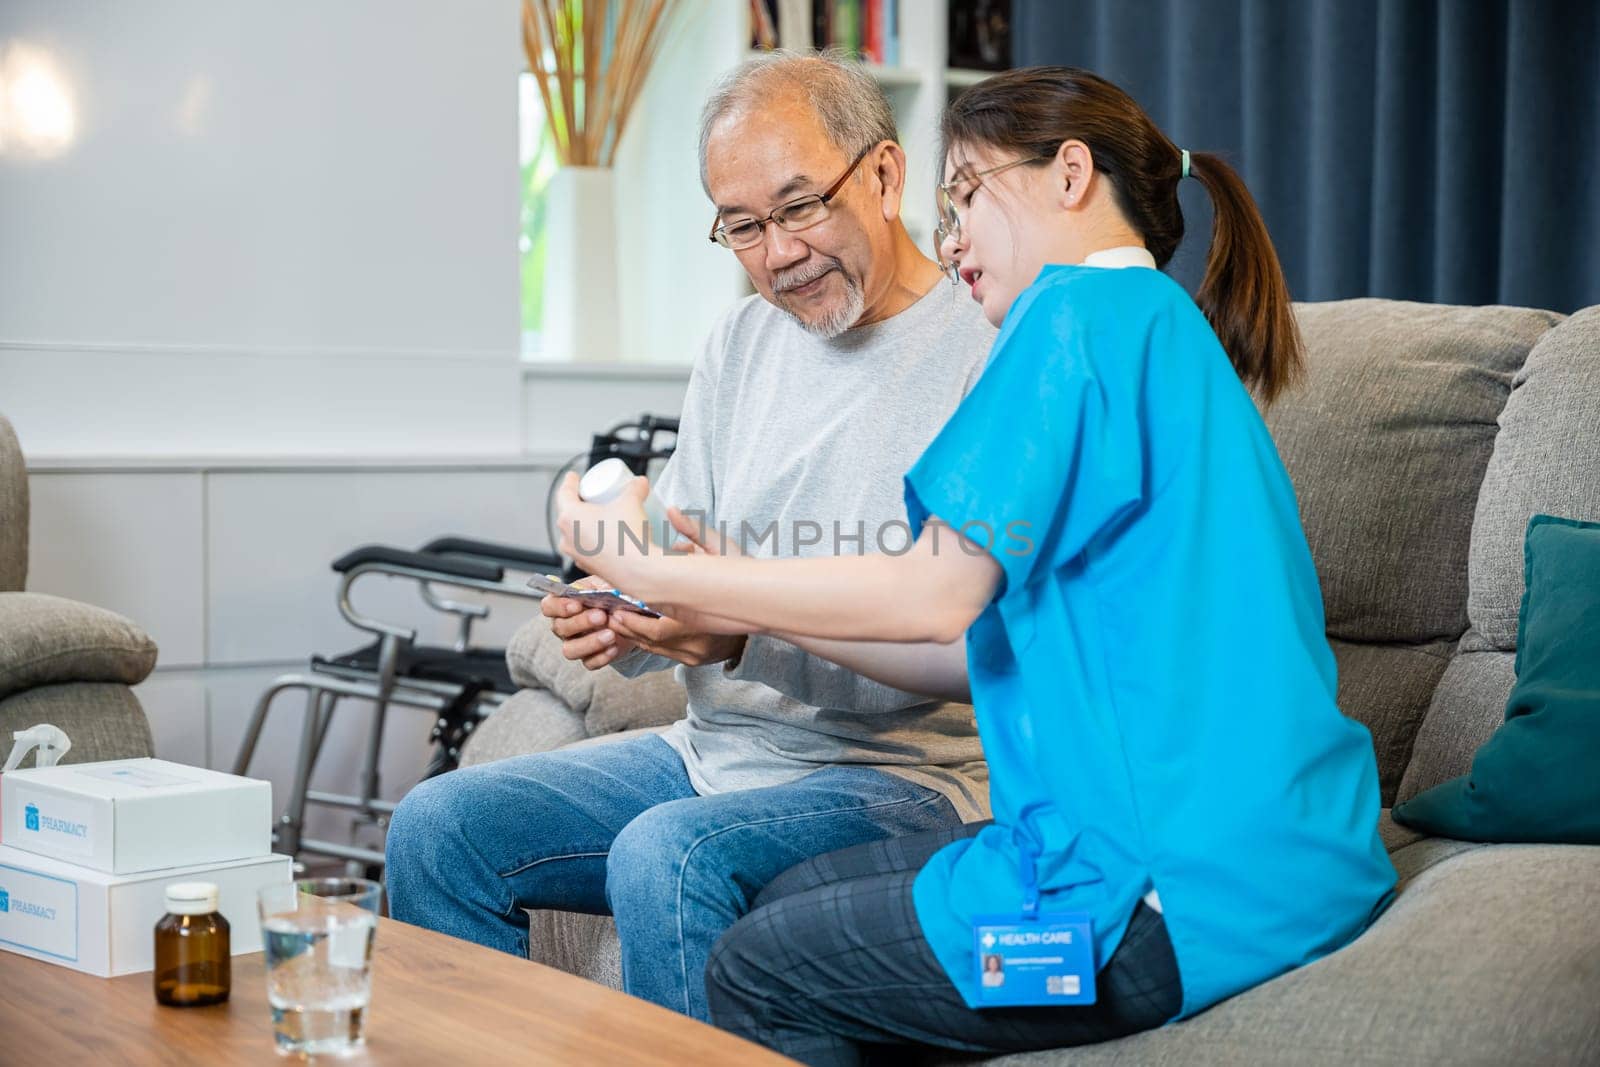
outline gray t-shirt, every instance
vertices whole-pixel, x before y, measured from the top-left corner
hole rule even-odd
[[[895,317],[823,340],[757,295],[743,300],[716,327],[690,377],[676,450],[657,480],[657,494],[667,503],[701,512],[749,555],[790,557],[897,551],[910,542],[901,481],[980,375],[995,334],[965,290],[942,282]],[[945,794],[966,822],[988,815],[987,773],[970,705],[938,703],[879,684],[772,637],[754,636],[734,671],[720,665],[678,669],[689,696],[687,716],[663,735],[682,757],[700,795],[786,783],[830,764],[868,765],[918,782]],[[627,676],[675,666],[672,660],[634,651],[613,665]]]

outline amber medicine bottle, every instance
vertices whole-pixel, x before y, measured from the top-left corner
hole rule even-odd
[[[155,927],[154,964],[154,986],[156,998],[162,1004],[177,1006],[198,1006],[216,1004],[227,1000],[230,992],[230,930],[228,922],[218,911],[218,887],[212,883],[193,882],[170,885],[165,892],[167,913]]]

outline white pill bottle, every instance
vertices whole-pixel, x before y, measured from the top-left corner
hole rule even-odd
[[[584,501],[601,505],[609,504],[619,498],[636,476],[622,459],[614,457],[604,460],[589,469],[580,479],[579,496]],[[678,538],[664,507],[652,489],[642,502],[653,543],[669,548],[674,545]]]

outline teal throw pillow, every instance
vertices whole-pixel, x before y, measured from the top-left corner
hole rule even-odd
[[[1508,701],[1505,722],[1476,753],[1470,773],[1427,790],[1392,811],[1395,821],[1429,834],[1473,841],[1600,844],[1600,524],[1536,514],[1530,522],[1525,539],[1525,591],[1520,610],[1515,684]]]

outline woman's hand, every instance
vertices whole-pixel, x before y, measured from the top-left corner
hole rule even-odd
[[[696,523],[677,507],[668,507],[668,518],[682,539],[674,547],[675,551],[691,554],[722,556],[743,556],[737,544],[727,541],[707,523]]]
[[[688,634],[718,635],[722,638],[739,637],[761,632],[759,628],[733,618],[705,612],[691,604],[651,603],[651,607],[668,617],[659,621],[618,611],[615,629],[643,647],[669,642],[681,631]],[[672,554],[704,556],[742,555],[737,546],[728,542],[706,524],[694,522],[676,507],[670,507],[667,514],[680,539],[673,547]],[[739,641],[736,649],[719,641],[715,651],[721,654],[717,660],[736,659],[744,643]],[[662,648],[662,654],[672,655],[671,651]]]
[[[634,478],[615,502],[602,506],[583,501],[577,493],[578,475],[568,474],[558,493],[559,550],[600,581],[628,593],[641,575],[669,557],[653,545],[649,555],[640,549],[641,537],[623,538],[622,527],[641,532],[647,523],[642,503],[650,487],[645,477]],[[625,643],[693,665],[736,657],[742,649],[742,641],[731,640],[757,631],[747,623],[697,610],[691,605],[662,602],[649,605],[667,617],[658,620],[625,611],[610,612],[604,625]],[[689,519],[678,508],[670,508],[669,519],[682,536],[670,555],[719,555],[726,547],[720,538]],[[622,654],[622,642],[615,653],[585,646],[586,666],[599,667]]]

